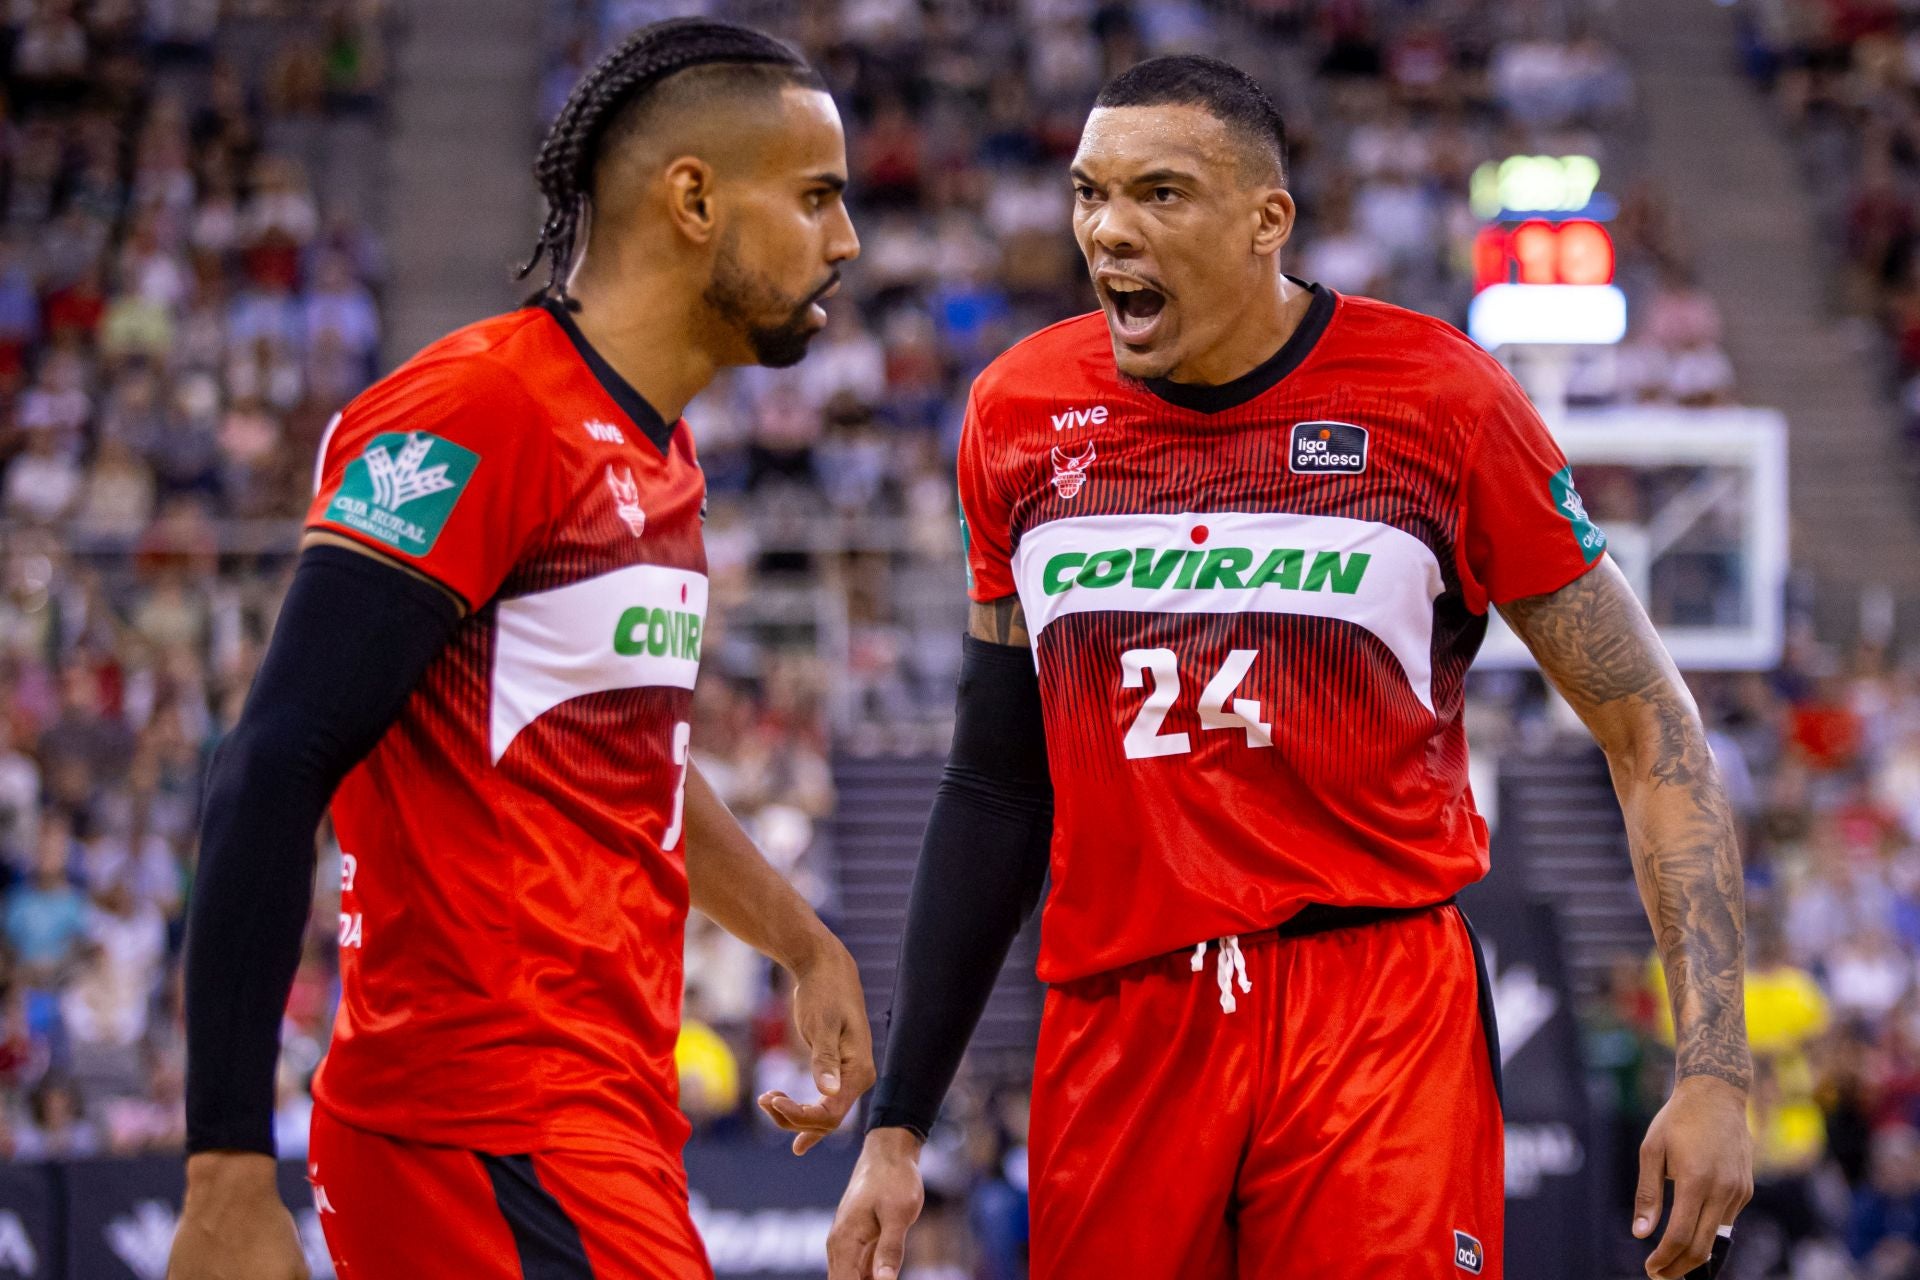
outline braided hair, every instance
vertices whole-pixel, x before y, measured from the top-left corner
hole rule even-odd
[[[694,67],[726,63],[782,73],[793,83],[821,89],[825,84],[797,52],[771,36],[741,25],[709,19],[687,18],[664,21],[642,28],[602,59],[575,87],[544,138],[533,169],[548,211],[532,254],[514,278],[524,279],[545,259],[549,265],[549,279],[537,298],[550,295],[566,301],[566,279],[577,250],[588,197],[609,125],[627,106],[638,102],[666,79]]]

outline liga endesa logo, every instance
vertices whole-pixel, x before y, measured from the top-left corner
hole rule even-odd
[[[1368,435],[1367,429],[1354,424],[1328,420],[1296,422],[1290,434],[1289,470],[1297,474],[1359,474],[1366,468]]]

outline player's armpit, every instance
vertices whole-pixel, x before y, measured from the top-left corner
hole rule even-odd
[[[1712,1075],[1745,1090],[1752,1072],[1744,1027],[1742,879],[1733,816],[1694,700],[1618,566],[1605,560],[1558,591],[1509,602],[1501,611],[1606,751],[1626,820],[1636,876],[1666,967],[1676,1019],[1680,1076]]]
[[[1017,595],[1010,595],[988,602],[970,602],[968,634],[986,642],[1009,646],[1030,647],[1031,641],[1021,601]]]
[[[336,547],[359,554],[393,568],[435,588],[452,600],[460,616],[465,616],[469,611],[467,604],[456,591],[428,575],[392,556],[386,554],[368,544],[343,535],[317,529],[308,529],[303,536],[300,545],[300,551],[319,546]]]
[[[1659,704],[1662,697],[1674,697],[1696,718],[1691,698],[1655,630],[1617,565],[1606,559],[1558,590],[1514,600],[1498,606],[1502,615],[1533,652],[1545,672],[1610,751],[1610,738],[1625,743],[1644,711]]]

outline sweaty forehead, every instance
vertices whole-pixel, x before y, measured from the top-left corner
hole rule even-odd
[[[1095,108],[1087,120],[1074,161],[1075,167],[1102,181],[1125,181],[1135,175],[1169,168],[1233,184],[1244,164],[1241,149],[1225,124],[1211,113],[1197,106],[1167,104],[1163,105]]]

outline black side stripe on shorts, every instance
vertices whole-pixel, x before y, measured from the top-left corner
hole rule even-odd
[[[1499,1037],[1491,979],[1477,933],[1463,910],[1458,913],[1467,929],[1475,965],[1480,1019],[1489,1054],[1497,1099],[1504,1110],[1504,1086]]]
[[[592,1280],[593,1273],[577,1228],[551,1193],[540,1182],[530,1154],[502,1156],[476,1153],[491,1181],[497,1203],[513,1234],[524,1280]]]

